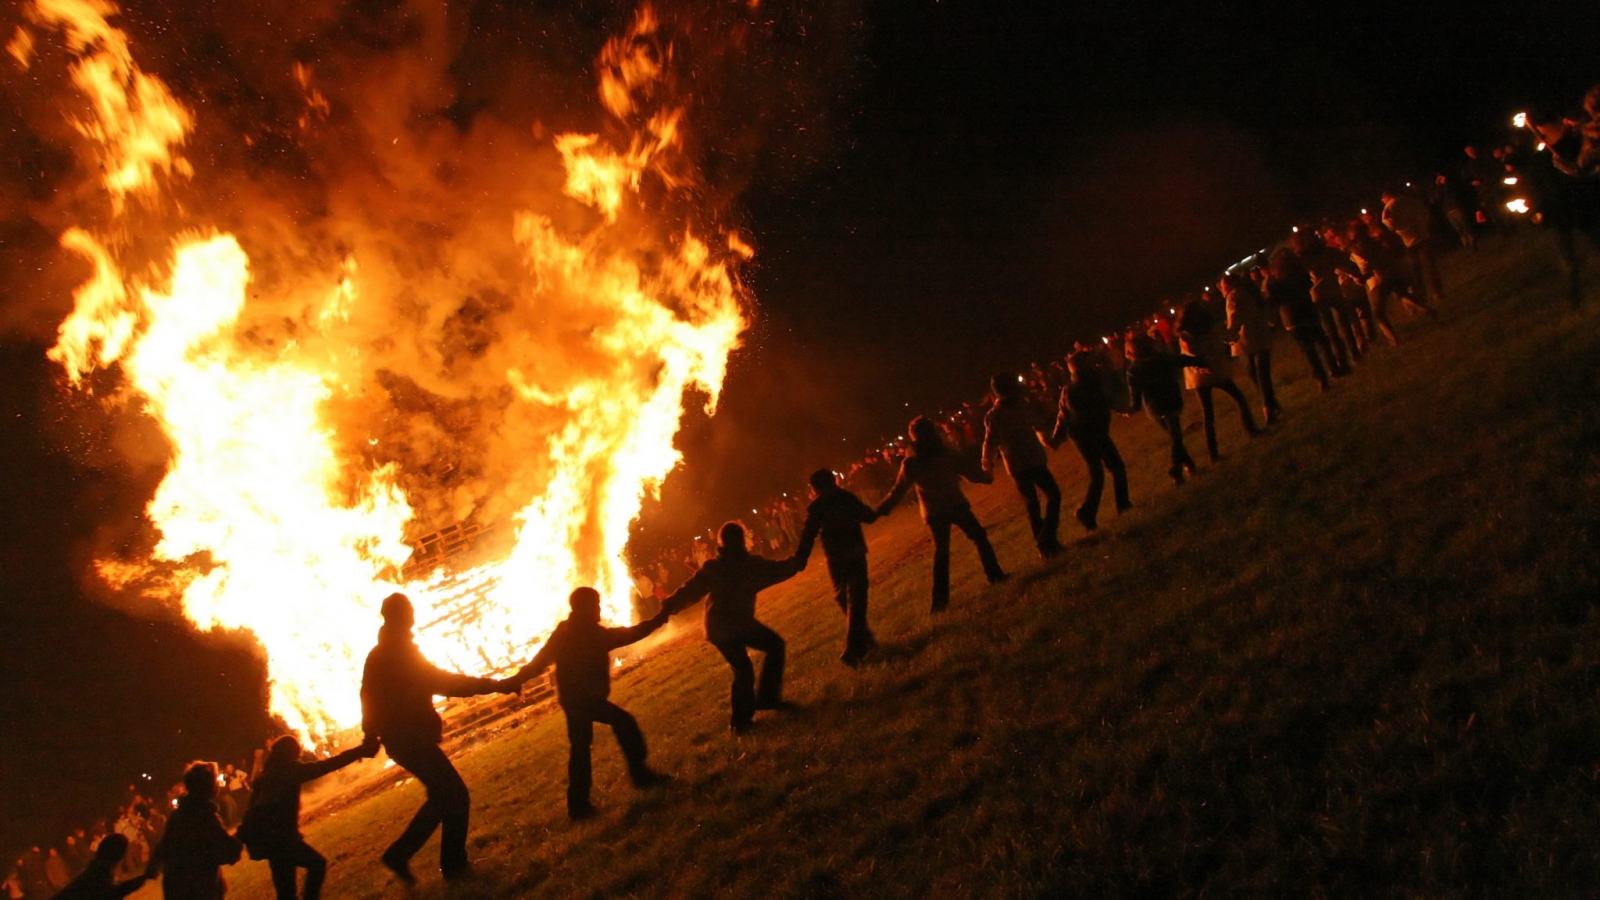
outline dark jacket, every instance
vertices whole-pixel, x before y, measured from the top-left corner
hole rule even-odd
[[[960,486],[961,479],[977,483],[992,483],[992,476],[966,464],[960,455],[946,448],[938,448],[929,453],[913,453],[902,461],[895,483],[876,509],[880,515],[887,515],[909,489],[915,488],[922,518],[925,522],[946,520],[970,506]]]
[[[864,559],[869,551],[860,525],[876,520],[877,514],[855,494],[836,486],[821,492],[808,506],[806,519],[795,555],[802,568],[808,560],[816,539],[820,536],[825,554],[829,560]]]
[[[710,560],[663,603],[662,610],[671,615],[705,597],[709,598],[705,612],[706,638],[713,643],[737,639],[747,625],[755,621],[756,594],[761,590],[791,578],[803,568],[802,562],[796,556],[786,560],[771,560],[752,555],[742,549],[719,547],[718,555]]]
[[[357,747],[323,760],[308,763],[297,760],[285,762],[269,762],[251,783],[251,799],[245,822],[235,836],[248,842],[252,858],[265,859],[300,843],[299,819],[302,785],[338,770],[362,758],[362,749]]]
[[[1082,370],[1060,393],[1057,418],[1051,437],[1051,443],[1058,446],[1063,438],[1069,436],[1075,441],[1088,437],[1103,436],[1109,433],[1112,411],[1105,392],[1102,373],[1092,369]]]
[[[146,879],[141,876],[119,883],[115,883],[112,867],[98,860],[90,861],[87,868],[60,891],[52,900],[118,900],[136,891],[146,883]]]
[[[151,870],[161,872],[163,893],[167,900],[221,900],[227,887],[219,867],[238,862],[243,845],[226,831],[214,802],[186,796],[179,799],[178,806],[169,819],[164,837],[152,855]]]
[[[1320,326],[1320,316],[1312,296],[1312,284],[1309,274],[1302,271],[1295,271],[1284,277],[1270,276],[1265,285],[1266,299],[1278,308],[1282,326],[1291,331],[1298,327]]]
[[[999,399],[985,417],[985,429],[981,457],[986,466],[996,450],[1003,456],[1008,473],[1014,476],[1018,473],[1048,467],[1048,458],[1039,434],[1048,426],[1037,408],[1026,398],[1019,396]]]
[[[1135,411],[1146,406],[1153,415],[1164,415],[1179,412],[1183,409],[1183,391],[1180,376],[1184,367],[1204,367],[1204,361],[1192,356],[1157,353],[1130,363],[1128,374],[1130,400]]]
[[[498,682],[492,679],[467,676],[439,669],[426,660],[414,642],[410,631],[385,626],[380,630],[378,644],[369,654],[365,662],[361,692],[365,735],[404,743],[427,742],[438,744],[442,738],[442,720],[433,707],[433,696],[469,696],[499,690]]]
[[[570,617],[558,624],[536,656],[511,678],[519,683],[554,665],[558,698],[563,709],[578,710],[589,709],[603,704],[609,696],[611,663],[610,651],[639,641],[659,628],[664,619],[660,617],[646,620],[630,627],[607,627],[598,622],[579,620]]]

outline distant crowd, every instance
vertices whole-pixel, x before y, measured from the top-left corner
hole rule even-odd
[[[819,468],[804,487],[769,502],[752,527],[732,521],[683,549],[638,566],[639,605],[654,614],[630,627],[604,626],[597,591],[579,586],[569,594],[570,611],[529,663],[506,679],[448,673],[427,662],[413,640],[414,610],[403,593],[383,600],[381,629],[362,673],[363,744],[325,760],[307,761],[295,737],[279,737],[247,767],[192,763],[179,785],[159,801],[133,794],[114,817],[18,859],[0,900],[103,900],[124,896],[158,874],[169,900],[220,900],[226,888],[220,871],[246,854],[268,862],[280,900],[318,900],[327,861],[299,835],[300,786],[383,749],[424,786],[428,799],[380,859],[399,881],[414,882],[410,860],[441,828],[440,871],[448,881],[467,876],[468,788],[443,750],[434,697],[515,692],[552,668],[570,744],[566,807],[574,820],[591,817],[591,747],[596,722],[613,729],[634,785],[645,790],[672,782],[648,764],[645,738],[631,714],[609,701],[610,653],[652,633],[677,613],[704,601],[705,637],[730,668],[729,725],[736,736],[759,724],[758,714],[784,711],[785,641],[755,617],[758,592],[800,573],[819,544],[846,625],[842,663],[858,666],[877,650],[868,617],[867,526],[913,495],[933,539],[931,612],[940,613],[950,602],[950,531],[959,529],[973,545],[986,578],[997,583],[1007,575],[963,493],[962,482],[990,483],[1000,463],[1018,490],[1040,556],[1058,554],[1061,492],[1048,465],[1050,451],[1070,442],[1084,461],[1089,483],[1074,516],[1083,529],[1096,530],[1107,475],[1117,513],[1133,506],[1126,469],[1109,431],[1113,415],[1145,412],[1170,450],[1168,476],[1179,485],[1200,469],[1185,442],[1185,393],[1198,400],[1208,460],[1220,460],[1214,399],[1219,392],[1234,402],[1243,432],[1258,435],[1284,415],[1273,384],[1274,348],[1284,334],[1322,391],[1354,372],[1373,349],[1401,342],[1390,313],[1431,318],[1447,299],[1434,255],[1446,247],[1475,251],[1481,231],[1533,222],[1549,227],[1572,305],[1584,300],[1577,237],[1600,238],[1600,85],[1569,116],[1530,112],[1488,153],[1470,146],[1458,165],[1421,184],[1394,184],[1358,215],[1295,226],[1279,245],[1254,252],[1219,275],[1215,285],[1174,299],[1127,328],[1075,344],[1062,358],[992,377],[990,394],[947,415],[917,416],[902,437],[870,451],[841,471]],[[758,673],[748,651],[762,656]]]

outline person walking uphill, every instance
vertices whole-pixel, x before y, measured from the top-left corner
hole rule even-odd
[[[507,682],[447,672],[428,663],[413,640],[414,609],[406,595],[397,592],[384,599],[381,610],[384,621],[376,646],[366,658],[361,689],[364,731],[368,740],[379,740],[391,759],[418,779],[428,796],[405,830],[383,854],[380,861],[405,883],[414,881],[408,862],[441,825],[440,869],[446,879],[456,879],[468,873],[466,846],[470,799],[466,785],[441,748],[442,720],[433,707],[433,696],[465,696],[518,690]]]
[[[369,736],[363,744],[326,759],[310,763],[301,761],[302,748],[296,736],[285,735],[273,740],[258,773],[250,782],[251,801],[235,837],[243,841],[251,858],[268,861],[277,900],[297,900],[297,870],[306,869],[302,900],[318,900],[327,869],[327,860],[306,842],[299,829],[301,790],[305,783],[339,770],[361,759],[371,758],[377,754],[378,742]]]
[[[989,471],[993,454],[999,452],[1025,505],[1036,547],[1042,557],[1052,556],[1061,549],[1058,534],[1061,495],[1058,484],[1050,471],[1044,442],[1050,427],[1040,412],[1023,395],[1021,377],[1014,373],[1001,373],[991,378],[991,386],[996,402],[987,415],[981,457],[985,472]],[[1042,513],[1039,497],[1042,493],[1045,502]]]
[[[1193,474],[1198,467],[1184,445],[1182,421],[1183,399],[1179,375],[1183,368],[1204,366],[1204,361],[1194,357],[1163,353],[1158,351],[1154,340],[1145,335],[1136,335],[1128,340],[1127,354],[1130,361],[1128,377],[1131,407],[1135,412],[1143,408],[1168,435],[1171,451],[1171,465],[1168,475],[1179,485],[1185,481],[1185,472]]]
[[[597,722],[610,726],[623,753],[630,777],[636,787],[647,788],[665,782],[668,777],[649,768],[645,740],[634,716],[610,701],[610,651],[637,642],[657,630],[668,619],[665,612],[630,627],[605,627],[600,620],[601,595],[591,587],[579,587],[569,595],[570,616],[558,624],[537,655],[507,680],[519,687],[554,665],[558,701],[565,715],[570,746],[568,772],[567,808],[569,817],[576,820],[592,817],[596,811],[591,802],[593,725]]]
[[[752,727],[755,711],[783,709],[788,705],[781,699],[786,650],[784,639],[754,617],[757,592],[795,576],[804,565],[796,556],[785,560],[770,560],[748,553],[744,528],[736,522],[728,522],[719,530],[717,554],[662,603],[662,613],[672,615],[706,597],[705,632],[708,641],[723,655],[733,671],[731,694],[731,729],[740,734]],[[753,648],[764,654],[758,683],[748,650]]]
[[[868,592],[870,583],[867,564],[867,546],[861,526],[875,521],[879,516],[855,494],[838,486],[834,471],[824,468],[813,472],[809,479],[814,498],[809,506],[795,556],[802,568],[806,565],[817,538],[821,538],[836,601],[847,617],[846,647],[840,658],[846,665],[853,666],[878,645],[868,625]]]
[[[910,489],[915,488],[922,517],[930,530],[934,545],[932,602],[931,611],[937,613],[947,608],[949,600],[949,561],[950,527],[956,526],[973,542],[988,581],[993,584],[1005,578],[984,528],[974,515],[960,485],[962,478],[975,483],[992,483],[992,476],[985,472],[968,470],[958,455],[944,444],[933,422],[920,416],[910,422],[911,452],[902,462],[894,485],[875,509],[880,516],[887,515]]]
[[[185,791],[168,821],[163,839],[154,851],[145,874],[151,877],[161,875],[163,895],[167,900],[220,900],[226,894],[226,882],[221,873],[221,866],[234,864],[239,860],[243,845],[223,827],[216,801],[218,773],[214,763],[198,762],[190,765],[183,775],[182,782]]]
[[[1112,412],[1101,372],[1096,368],[1093,355],[1087,351],[1078,351],[1068,358],[1069,384],[1061,390],[1057,421],[1050,437],[1050,445],[1058,447],[1064,438],[1070,438],[1084,460],[1088,473],[1088,484],[1084,501],[1075,516],[1087,531],[1095,530],[1107,470],[1112,474],[1115,506],[1119,513],[1131,508],[1126,469],[1110,434]]]

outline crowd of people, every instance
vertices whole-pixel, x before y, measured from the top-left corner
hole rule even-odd
[[[1171,480],[1180,484],[1200,469],[1185,440],[1185,392],[1198,401],[1208,461],[1220,460],[1214,400],[1218,391],[1234,402],[1241,430],[1254,437],[1279,421],[1284,411],[1273,386],[1273,356],[1279,333],[1288,335],[1312,379],[1324,390],[1356,371],[1369,352],[1400,343],[1391,312],[1432,318],[1446,294],[1434,255],[1446,243],[1475,251],[1480,232],[1532,220],[1550,227],[1572,304],[1584,299],[1576,236],[1600,237],[1600,85],[1574,115],[1524,114],[1507,139],[1487,152],[1468,146],[1462,162],[1421,187],[1397,184],[1383,191],[1380,206],[1353,217],[1295,226],[1279,245],[1252,254],[1220,275],[1215,285],[1173,300],[1127,328],[1075,345],[1060,359],[992,377],[988,396],[945,415],[916,417],[903,437],[872,450],[840,471],[817,469],[805,487],[772,500],[750,528],[737,521],[638,566],[639,606],[655,612],[630,628],[603,625],[598,592],[581,586],[569,595],[570,612],[527,665],[506,679],[481,678],[438,670],[423,657],[413,639],[414,610],[402,593],[385,599],[377,645],[367,659],[361,689],[365,738],[359,746],[327,759],[307,762],[295,737],[280,737],[241,766],[194,762],[167,795],[157,801],[132,790],[115,815],[17,859],[0,900],[102,900],[125,896],[159,874],[170,900],[219,900],[226,888],[220,870],[245,855],[268,861],[279,900],[318,900],[327,862],[299,833],[300,793],[303,784],[383,750],[424,786],[427,800],[380,860],[399,880],[412,882],[411,858],[441,828],[440,869],[448,880],[467,874],[468,788],[441,747],[442,723],[432,698],[517,691],[552,667],[570,744],[566,811],[574,820],[593,816],[591,760],[594,723],[613,729],[634,785],[645,790],[672,780],[650,766],[644,736],[633,716],[609,700],[610,652],[646,637],[678,613],[704,600],[705,636],[731,668],[730,728],[740,734],[757,724],[757,713],[784,710],[785,640],[756,618],[757,593],[801,572],[820,543],[845,625],[844,663],[857,666],[877,648],[868,616],[868,543],[863,530],[913,493],[933,540],[931,610],[936,614],[950,604],[950,529],[968,537],[991,584],[1007,577],[960,484],[992,482],[999,461],[1018,490],[1040,557],[1060,553],[1061,490],[1049,468],[1049,453],[1070,441],[1086,465],[1088,486],[1073,516],[1084,530],[1096,530],[1108,472],[1117,513],[1133,506],[1126,468],[1109,431],[1114,415],[1145,412],[1168,444]],[[749,651],[762,655],[759,673]]]

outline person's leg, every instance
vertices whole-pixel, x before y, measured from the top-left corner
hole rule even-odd
[[[282,856],[275,854],[268,861],[271,878],[275,890],[276,900],[298,900],[297,867],[286,855]]]
[[[1036,544],[1040,544],[1043,524],[1043,518],[1036,488],[1037,484],[1033,470],[1023,470],[1013,473],[1013,483],[1023,501],[1030,527],[1030,532],[1033,536]]]
[[[1124,512],[1132,507],[1125,465],[1116,446],[1107,431],[1099,445],[1100,459],[1111,474],[1113,482],[1113,491],[1116,508],[1119,513]]]
[[[427,801],[406,831],[384,855],[400,861],[409,860],[437,827],[441,828],[440,868],[447,878],[457,875],[467,869],[466,839],[470,815],[470,795],[464,782],[441,748],[430,741],[388,748],[391,758],[417,778],[427,791]]]
[[[1098,449],[1092,440],[1085,436],[1073,436],[1073,443],[1085,463],[1088,481],[1084,499],[1075,515],[1086,529],[1094,530],[1104,486],[1104,468]]]
[[[1369,281],[1368,297],[1373,321],[1391,346],[1398,346],[1398,337],[1387,314],[1389,297],[1393,294],[1393,290],[1384,280],[1375,277]]]
[[[753,621],[745,627],[743,640],[746,646],[761,651],[763,655],[756,693],[756,709],[776,709],[782,702],[782,691],[786,657],[786,644],[783,638],[770,628],[759,622]]]
[[[1303,326],[1289,330],[1291,335],[1304,356],[1313,377],[1325,391],[1329,385],[1328,374],[1319,357],[1314,337],[1311,330]]]
[[[1233,381],[1229,379],[1215,386],[1229,395],[1235,402],[1240,414],[1242,424],[1246,432],[1253,435],[1259,433],[1246,399],[1243,393]]]
[[[729,664],[733,674],[730,701],[732,727],[737,730],[748,726],[753,719],[756,704],[754,669],[744,644],[737,641],[720,641],[713,644]]]
[[[856,659],[874,646],[876,642],[869,625],[868,614],[868,596],[870,580],[866,557],[844,560],[844,572],[847,601],[847,621],[846,654]]]
[[[306,870],[306,874],[302,891],[302,900],[320,900],[321,893],[327,870],[327,860],[321,854],[302,841],[298,865]]]
[[[1043,555],[1048,555],[1060,548],[1059,537],[1059,528],[1061,493],[1058,483],[1046,465],[1028,472],[1027,476],[1033,488],[1045,498],[1043,512],[1038,525],[1034,532],[1036,546]]]
[[[984,528],[974,515],[969,507],[965,507],[955,515],[952,524],[959,528],[973,543],[976,549],[984,572],[988,581],[992,584],[997,583],[1005,577]]]
[[[1196,389],[1201,407],[1204,433],[1208,453],[1210,461],[1214,463],[1218,461],[1219,456],[1215,424],[1215,417],[1211,385],[1205,385]]]
[[[645,787],[658,782],[661,776],[649,767],[647,746],[642,732],[634,716],[622,708],[608,701],[593,712],[593,720],[608,725],[617,741],[631,780],[636,786]]]
[[[1316,304],[1322,329],[1326,336],[1335,361],[1339,367],[1348,367],[1350,360],[1348,349],[1344,344],[1334,317],[1334,313],[1332,301],[1321,301]]]
[[[949,600],[949,589],[950,521],[942,519],[928,521],[933,543],[933,564],[932,611],[937,612],[947,608]]]
[[[567,790],[567,808],[570,818],[581,818],[591,814],[593,718],[592,711],[563,708],[569,741],[568,781]]]
[[[1256,377],[1256,385],[1262,398],[1265,421],[1270,425],[1283,410],[1276,397],[1272,374],[1271,350],[1261,350],[1251,354]]]
[[[1185,471],[1195,471],[1197,467],[1184,444],[1181,411],[1172,411],[1158,415],[1157,421],[1167,432],[1169,440],[1171,465],[1168,473],[1176,483],[1183,483]]]
[[[841,561],[829,556],[827,560],[827,566],[833,591],[834,598],[841,611],[848,613],[849,605],[849,581],[848,572]]]

